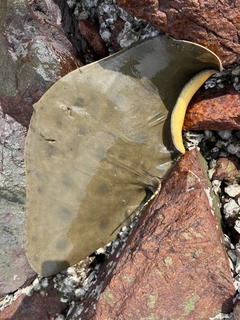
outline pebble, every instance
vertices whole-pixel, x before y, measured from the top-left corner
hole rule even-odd
[[[231,154],[236,155],[239,151],[240,153],[240,144],[229,144],[227,148],[227,151]]]
[[[229,196],[234,198],[238,195],[240,194],[240,185],[238,184],[232,184],[234,185],[230,185],[224,188],[224,190]]]
[[[221,182],[222,181],[217,180],[213,180],[212,183],[212,188],[215,194],[216,194],[220,193],[221,189],[220,190]],[[212,178],[210,177],[214,172],[212,174],[212,171],[209,175],[210,179]],[[209,172],[211,170],[213,170],[211,169],[209,170],[207,171]]]
[[[220,137],[224,140],[229,140],[232,134],[233,133],[229,130],[218,130],[217,132]]]
[[[239,206],[235,200],[234,199],[230,199],[226,204],[224,204],[223,208],[223,212],[225,216],[226,219],[230,217],[232,217],[237,214],[239,210]]]

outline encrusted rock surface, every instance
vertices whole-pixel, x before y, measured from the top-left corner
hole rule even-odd
[[[17,320],[54,320],[58,312],[61,313],[66,307],[66,302],[61,302],[58,291],[54,288],[54,284],[52,279],[49,284],[46,278],[43,282],[39,284],[37,279],[34,281],[34,285],[30,292],[24,293],[19,296],[12,304],[4,309],[0,314],[0,320],[8,320],[6,319]]]
[[[83,299],[81,305],[72,312],[67,319],[164,319],[201,319],[205,320],[221,312],[230,312],[232,308],[232,299],[235,293],[229,265],[218,222],[213,211],[214,203],[204,169],[205,164],[196,149],[185,153],[163,183],[161,192],[144,213],[133,230],[119,258],[117,252],[102,268],[96,284]]]
[[[25,180],[24,157],[24,148],[26,132],[26,128],[7,115],[4,116],[0,108],[0,156],[1,160],[0,165],[0,242],[0,296],[16,290],[35,275],[28,262],[25,253],[23,240],[25,216],[25,190],[26,184]]]
[[[32,112],[32,106],[43,94],[46,90],[62,76],[75,69],[82,64],[80,60],[75,57],[72,45],[67,39],[61,25],[62,14],[58,6],[51,1],[43,0],[40,1],[34,0],[29,1],[25,0],[16,1],[10,0],[2,0],[0,3],[0,63],[1,67],[0,72],[0,104],[5,114],[8,114],[24,126],[28,127]]]
[[[195,1],[189,0],[117,0],[118,5],[135,16],[148,21],[156,27],[177,39],[191,40],[207,47],[216,53],[222,59],[224,66],[240,59],[240,43],[239,39],[240,19],[240,2],[236,1],[197,0]]]

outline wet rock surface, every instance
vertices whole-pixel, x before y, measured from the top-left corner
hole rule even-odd
[[[117,0],[119,6],[137,17],[148,21],[160,30],[168,34],[177,39],[182,39],[196,42],[209,48],[217,54],[225,65],[232,63],[240,58],[240,46],[238,32],[240,25],[239,14],[240,16],[240,3],[236,2],[234,3],[227,1],[221,1],[207,0],[201,1],[181,0],[140,0]]]

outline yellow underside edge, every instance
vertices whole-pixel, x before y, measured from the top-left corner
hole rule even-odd
[[[185,85],[180,94],[178,99],[172,112],[171,119],[171,131],[173,143],[175,147],[180,153],[185,154],[185,148],[183,144],[182,135],[182,129],[185,116],[187,107],[191,99],[196,92],[208,78],[212,75],[218,71],[212,70],[207,69],[199,73],[195,76]]]

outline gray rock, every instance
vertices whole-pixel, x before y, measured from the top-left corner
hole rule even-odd
[[[26,130],[23,126],[7,115],[4,116],[0,108],[0,152],[1,156],[0,187],[0,259],[0,296],[10,292],[14,291],[24,284],[29,278],[31,279],[35,274],[29,265],[24,250],[24,231],[25,209],[25,179],[24,162],[23,158]]]

